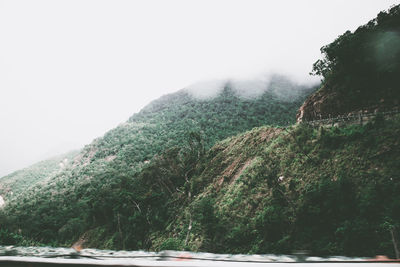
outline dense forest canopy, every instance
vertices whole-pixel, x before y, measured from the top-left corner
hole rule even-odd
[[[348,106],[344,109],[351,110],[355,110],[361,108],[372,108],[378,105],[388,107],[400,105],[400,32],[400,5],[392,7],[390,10],[380,12],[377,17],[366,24],[360,27],[354,32],[347,31],[336,39],[335,41],[321,48],[323,58],[314,63],[312,74],[322,76],[325,85],[325,89],[339,93],[341,98]]]
[[[65,169],[52,175],[47,172],[44,176],[47,182],[31,186],[25,190],[16,190],[12,198],[6,195],[6,207],[2,210],[3,218],[1,225],[5,240],[14,240],[12,237],[22,235],[27,242],[36,242],[56,245],[69,244],[83,236],[90,236],[93,246],[99,247],[140,249],[149,248],[149,235],[152,231],[163,227],[167,209],[159,209],[164,203],[163,190],[167,190],[168,194],[175,192],[177,188],[183,192],[185,186],[203,152],[196,154],[200,146],[205,151],[218,141],[228,137],[261,125],[287,125],[293,123],[296,111],[306,97],[314,88],[299,86],[282,76],[274,76],[269,83],[265,85],[265,92],[258,96],[251,98],[242,97],[227,84],[214,98],[204,99],[195,98],[186,89],[164,96],[154,101],[127,121],[85,147]],[[165,158],[171,161],[163,168],[152,170],[151,178],[142,178],[150,171],[148,167]],[[186,175],[173,177],[167,182],[164,173],[171,166],[177,166],[175,172],[183,171]],[[124,241],[121,246],[120,230],[124,232]],[[136,229],[126,236],[126,228]],[[20,243],[19,239],[7,242]],[[173,163],[174,159],[179,159],[179,163]]]
[[[58,173],[68,166],[73,160],[76,155],[78,155],[79,151],[71,151],[71,152],[42,161],[21,170],[19,170],[3,177],[1,177],[0,184],[0,195],[7,199],[17,198],[27,190],[32,187],[36,185],[45,184],[50,178]]]
[[[398,114],[390,117],[379,114],[363,123],[337,127],[333,125],[317,128],[305,123],[294,124],[296,110],[313,89],[295,85],[283,77],[274,77],[265,93],[255,98],[242,98],[229,86],[225,86],[215,98],[198,99],[183,90],[154,101],[127,121],[84,148],[69,167],[49,178],[45,186],[33,186],[5,205],[0,214],[0,240],[2,244],[31,244],[70,245],[78,240],[86,246],[100,248],[161,250],[165,249],[205,251],[229,253],[289,253],[294,250],[303,249],[319,255],[371,256],[381,254],[396,256],[400,229],[400,141],[400,119]],[[399,104],[400,50],[399,46],[400,6],[395,6],[352,33],[348,31],[330,44],[322,48],[323,58],[314,64],[313,73],[322,76],[323,83],[320,89],[309,97],[300,110],[313,112],[327,104],[337,114],[370,107],[392,107]],[[288,89],[298,92],[288,98],[278,94]]]

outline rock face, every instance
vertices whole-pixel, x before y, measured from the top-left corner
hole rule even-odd
[[[311,121],[316,120],[363,113],[368,113],[388,111],[399,110],[399,100],[395,93],[390,91],[382,92],[377,91],[373,98],[368,99],[368,101],[362,100],[362,92],[358,91],[355,92],[343,90],[339,90],[333,86],[323,85],[320,89],[308,97],[298,111],[296,117],[297,122]]]
[[[338,94],[334,92],[328,93],[324,86],[317,91],[306,99],[306,100],[303,104],[299,109],[296,118],[297,122],[307,121],[321,119],[319,118],[324,118],[338,115],[343,108],[340,101],[337,101],[338,97]]]

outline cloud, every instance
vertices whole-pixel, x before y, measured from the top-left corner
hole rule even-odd
[[[262,75],[254,76],[250,78],[230,78],[211,80],[198,82],[186,87],[184,90],[188,92],[192,96],[199,99],[207,99],[215,97],[226,87],[231,88],[239,97],[246,98],[257,98],[267,91],[271,92],[282,100],[288,101],[292,101],[302,94],[303,91],[318,84],[318,81],[305,81],[299,82],[294,78],[286,75],[274,73],[267,73]]]

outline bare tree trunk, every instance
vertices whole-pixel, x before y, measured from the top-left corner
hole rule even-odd
[[[141,214],[141,212],[142,212],[140,207],[138,203],[136,201],[132,200],[132,203],[135,204],[135,205]]]
[[[192,216],[190,208],[189,209],[189,218],[190,216],[189,223],[187,233],[185,241],[185,246],[187,245],[189,240],[190,234],[192,227]],[[188,176],[189,172],[186,172],[185,175],[185,179],[187,184],[189,185],[189,180]],[[189,187],[188,194],[188,202],[190,205],[191,196],[191,192]]]
[[[192,218],[191,214],[189,214],[190,218],[188,229],[185,241],[185,247],[188,243],[190,234],[192,227]]]
[[[392,242],[393,244],[396,257],[396,259],[400,259],[400,254],[398,249],[397,244],[394,233],[394,228],[393,226],[390,230],[391,235],[392,239]]]

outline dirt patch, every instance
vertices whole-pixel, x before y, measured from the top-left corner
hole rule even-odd
[[[240,169],[239,169],[231,180],[230,184],[234,183],[242,174],[245,169],[256,159],[254,158],[252,159],[250,159],[246,161]]]
[[[224,171],[222,175],[223,176],[228,177],[232,175],[235,171],[237,167],[240,162],[240,158],[236,158]]]
[[[260,140],[261,142],[265,142],[270,140],[274,138],[284,130],[277,128],[269,128],[264,130],[260,133]]]
[[[78,252],[83,249],[86,248],[87,243],[88,239],[88,235],[89,234],[85,233],[79,238],[79,240],[74,243],[71,247],[72,248]]]
[[[229,145],[223,150],[223,154],[224,153],[228,154],[230,150],[231,151],[239,142],[242,142],[243,138],[244,137],[246,137],[246,134],[245,136],[239,136],[232,138],[230,142],[229,141]]]

